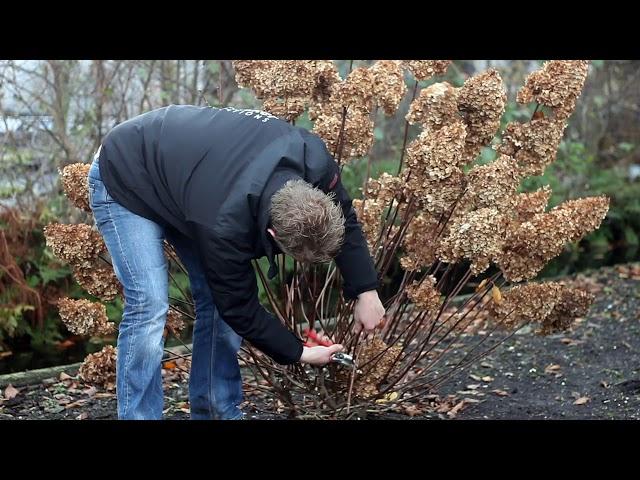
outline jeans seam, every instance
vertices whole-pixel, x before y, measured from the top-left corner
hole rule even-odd
[[[217,411],[218,407],[215,395],[214,386],[214,381],[215,363],[217,346],[216,342],[217,338],[217,325],[215,311],[212,317],[212,336],[211,343],[212,347],[208,381],[209,385],[209,394],[212,400],[208,403],[209,405],[210,417],[214,419],[218,419],[218,413]],[[213,405],[213,411],[211,410]]]
[[[125,386],[125,405],[123,411],[123,416],[127,414],[129,403],[129,387],[126,381],[129,366],[133,351],[133,347],[135,343],[136,334],[135,321],[132,335],[132,337],[129,342],[129,348],[126,354],[124,365],[125,370],[123,373],[123,383]],[[111,209],[109,204],[105,202],[108,211],[109,221],[111,221],[121,254],[124,263],[133,282],[135,290],[139,290],[138,282],[129,264],[124,251],[119,233],[111,213]],[[134,316],[138,314],[134,308]]]

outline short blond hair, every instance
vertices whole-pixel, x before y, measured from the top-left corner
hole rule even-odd
[[[334,193],[326,194],[303,180],[290,180],[272,196],[270,211],[272,226],[276,234],[275,240],[283,252],[303,262],[315,263],[327,261],[337,255],[344,239],[345,222],[342,210],[339,205],[334,202]]]

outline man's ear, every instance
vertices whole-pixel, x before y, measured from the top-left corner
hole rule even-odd
[[[270,228],[267,228],[268,233],[272,235],[271,236],[275,239],[276,238],[276,234],[274,230]]]

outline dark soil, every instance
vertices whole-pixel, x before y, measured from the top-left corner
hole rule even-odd
[[[440,388],[438,397],[430,395],[434,408],[424,409],[424,401],[413,409],[411,405],[377,417],[393,419],[446,418],[469,419],[640,419],[640,267],[628,265],[601,269],[569,278],[590,289],[596,294],[596,301],[587,317],[578,321],[570,331],[546,337],[537,336],[532,331],[522,331],[508,339],[492,353],[465,371],[459,372]],[[116,419],[116,402],[114,394],[83,385],[76,377],[49,379],[37,384],[17,388],[17,392],[4,388],[0,393],[0,419]],[[187,397],[187,375],[178,367],[165,371],[165,419],[189,419]],[[248,390],[243,408],[249,419],[281,419],[272,402]],[[493,334],[486,342],[489,347],[503,339],[502,334]],[[458,340],[463,345],[478,339],[473,334]]]

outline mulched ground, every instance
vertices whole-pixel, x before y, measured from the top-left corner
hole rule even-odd
[[[508,339],[491,354],[470,369],[458,373],[434,395],[427,397],[433,408],[425,408],[425,402],[415,406],[410,405],[381,416],[390,419],[452,418],[463,419],[640,419],[640,264],[634,264],[603,269],[570,277],[575,282],[590,289],[598,297],[588,317],[580,320],[569,332],[545,337],[536,336],[531,331],[522,331]],[[116,401],[113,393],[87,386],[75,378],[62,374],[60,378],[47,379],[38,384],[21,387],[7,387],[0,391],[0,419],[116,419]],[[165,419],[188,419],[187,376],[177,364],[177,368],[163,370],[165,377]],[[281,419],[272,403],[249,391],[243,408],[249,419]],[[502,338],[494,333],[487,342],[491,346]],[[459,340],[463,344],[475,340],[473,335]]]

